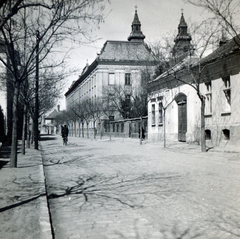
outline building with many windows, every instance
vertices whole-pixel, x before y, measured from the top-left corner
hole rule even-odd
[[[190,55],[183,59],[169,70],[148,83],[148,94],[149,98],[148,111],[148,139],[163,141],[165,136],[167,142],[179,141],[190,142],[200,142],[201,112],[201,103],[196,86],[199,85],[199,95],[205,99],[204,117],[205,123],[205,137],[207,141],[207,146],[216,146],[229,144],[240,145],[240,110],[239,106],[240,98],[240,41],[239,36],[237,36],[221,45],[214,51],[206,57],[200,60],[200,61]],[[194,79],[198,81],[199,84],[194,84]]]
[[[93,62],[85,67],[82,72],[77,81],[73,82],[71,86],[65,94],[66,100],[66,106],[68,110],[73,105],[88,99],[94,102],[95,99],[101,98],[105,93],[106,89],[118,85],[122,86],[124,88],[128,88],[132,91],[139,89],[141,86],[142,70],[145,68],[151,69],[157,64],[151,51],[144,42],[144,36],[141,30],[141,24],[138,17],[137,11],[136,10],[132,24],[132,30],[130,36],[128,37],[128,41],[106,41],[101,51]],[[89,127],[93,127],[90,122]]]

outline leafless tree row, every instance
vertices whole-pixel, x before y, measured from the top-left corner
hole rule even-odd
[[[17,167],[17,131],[18,125],[19,109],[22,108],[27,115],[23,122],[28,122],[27,117],[33,117],[34,112],[39,117],[40,115],[53,107],[61,91],[62,80],[70,73],[66,71],[65,59],[73,44],[62,44],[64,41],[70,43],[74,42],[78,44],[90,41],[91,37],[90,33],[92,27],[100,23],[103,19],[104,0],[88,0],[74,1],[55,0],[35,1],[28,0],[24,1],[2,1],[0,8],[0,23],[2,54],[0,58],[3,68],[7,70],[7,80],[8,98],[11,102],[12,108],[12,113],[11,142],[12,146],[10,166]],[[33,123],[38,125],[38,119],[34,118]],[[39,111],[36,107],[36,101],[39,105]],[[38,81],[39,87],[36,91],[37,86],[36,81]],[[35,138],[39,132],[35,131]],[[66,49],[66,45],[71,46]]]

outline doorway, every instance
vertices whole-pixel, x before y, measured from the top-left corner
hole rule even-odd
[[[176,101],[178,105],[178,141],[185,142],[186,142],[187,124],[187,100],[186,95],[181,93],[176,97]]]

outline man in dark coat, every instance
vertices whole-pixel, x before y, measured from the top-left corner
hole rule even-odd
[[[67,125],[64,125],[64,127],[62,127],[62,132],[61,133],[63,138],[66,137],[68,137],[68,129]]]

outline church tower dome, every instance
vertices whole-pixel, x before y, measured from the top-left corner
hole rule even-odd
[[[183,11],[180,20],[180,22],[178,26],[178,33],[175,39],[174,40],[175,44],[172,51],[174,57],[185,56],[188,54],[189,50],[193,49],[192,48],[191,41],[192,40],[191,36],[188,32],[188,27],[186,22],[184,18]]]
[[[138,13],[137,15],[137,10],[136,8],[134,18],[132,24],[132,33],[131,31],[129,38],[128,36],[128,41],[143,41],[145,37],[142,32],[141,29],[141,24],[139,20]]]

